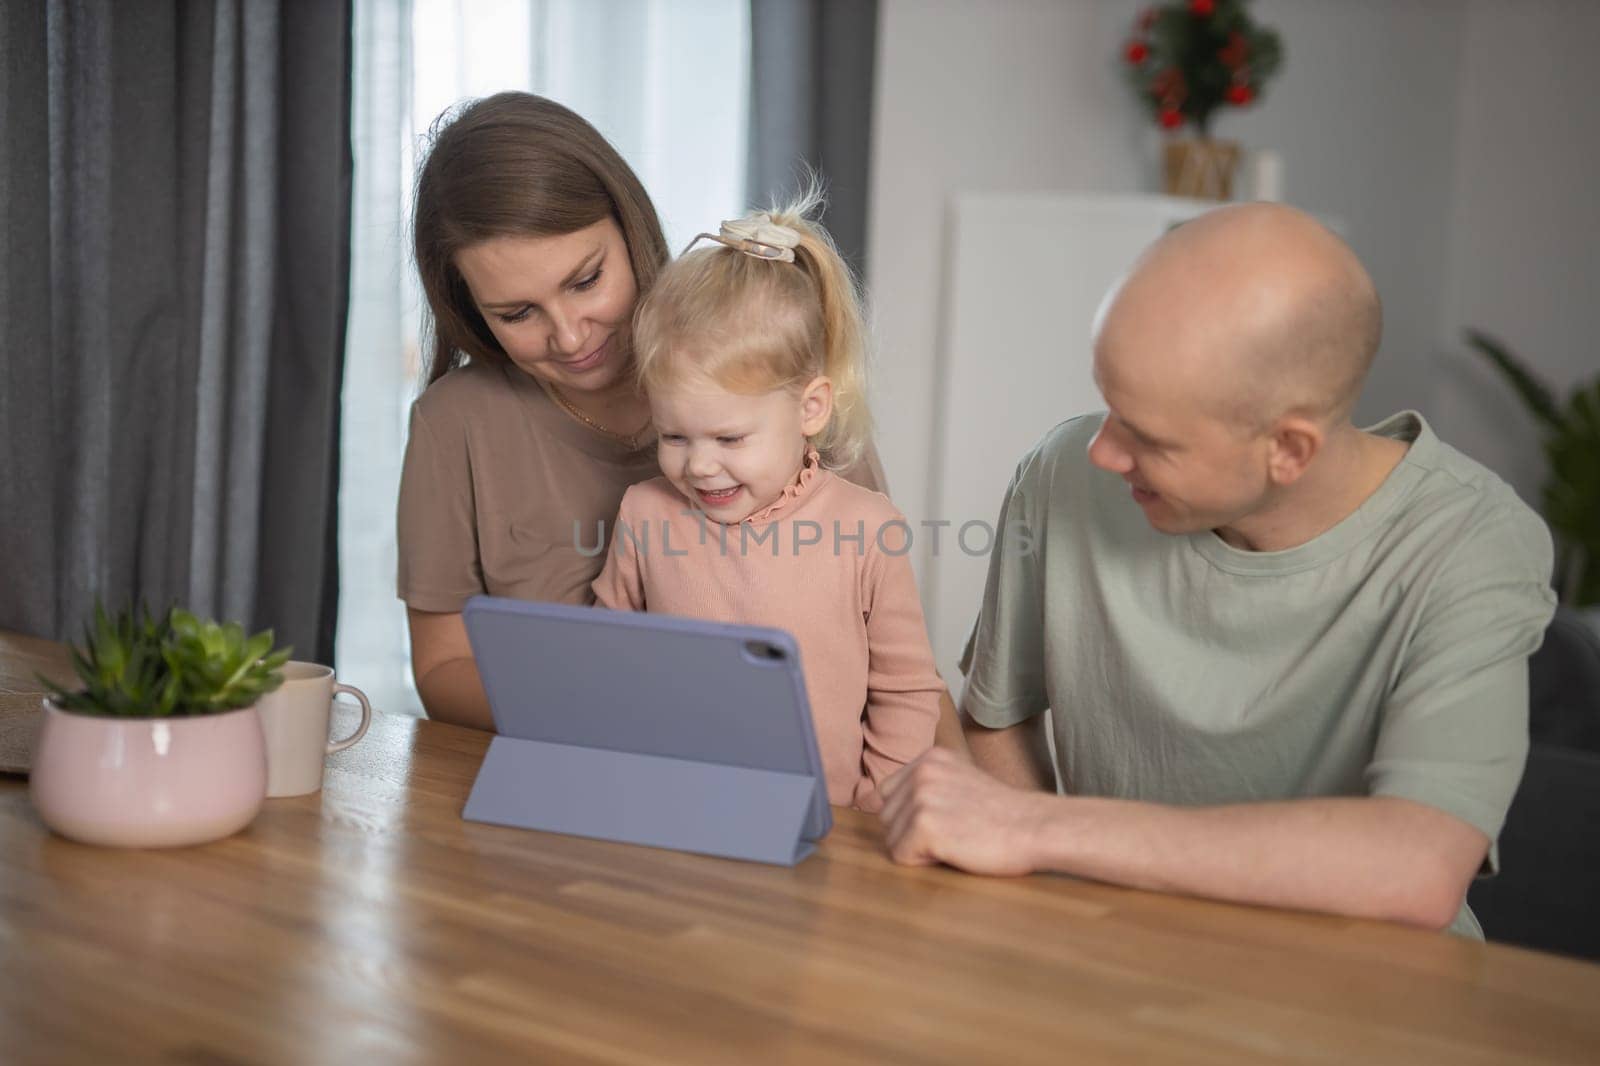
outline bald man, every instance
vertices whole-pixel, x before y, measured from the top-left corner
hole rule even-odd
[[[1213,211],[1160,239],[1107,298],[1094,326],[1094,373],[1108,411],[1063,422],[1023,458],[1006,493],[1000,524],[1023,522],[1032,538],[1000,538],[991,559],[985,598],[963,660],[962,719],[974,763],[938,749],[885,782],[883,820],[894,859],[999,874],[1056,871],[1140,888],[1382,919],[1482,936],[1463,899],[1473,876],[1496,865],[1493,843],[1520,778],[1528,744],[1526,663],[1553,612],[1550,539],[1542,522],[1493,474],[1439,440],[1419,415],[1404,411],[1367,430],[1350,418],[1381,333],[1380,302],[1368,275],[1344,243],[1308,216],[1281,206],[1247,205]]]

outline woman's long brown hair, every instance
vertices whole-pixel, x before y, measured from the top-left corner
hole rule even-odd
[[[504,363],[507,356],[477,309],[454,261],[461,249],[503,236],[547,237],[572,233],[609,217],[619,223],[639,294],[646,294],[669,255],[655,207],[632,169],[596,129],[567,107],[530,93],[506,92],[472,102],[453,114],[447,112],[434,126],[430,148],[417,176],[413,225],[414,254],[431,321],[432,344],[423,372],[426,385],[470,359]]]

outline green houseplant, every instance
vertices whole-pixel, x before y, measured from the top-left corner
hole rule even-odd
[[[1500,372],[1541,427],[1547,470],[1541,496],[1541,509],[1556,541],[1555,587],[1561,600],[1576,609],[1600,608],[1600,376],[1575,386],[1564,403],[1501,342],[1482,331],[1467,329],[1466,341]]]
[[[216,714],[254,705],[258,698],[282,684],[281,666],[290,658],[291,648],[273,650],[273,634],[269,629],[249,637],[237,623],[217,624],[176,608],[156,618],[142,608],[110,616],[97,604],[92,624],[85,625],[83,645],[69,649],[82,688],[71,691],[42,678],[62,710],[114,717],[162,718]]]
[[[49,690],[30,777],[31,798],[43,821],[58,833],[80,842],[125,847],[158,847],[201,843],[230,835],[249,823],[261,807],[267,788],[266,749],[256,700],[279,686],[290,649],[274,649],[270,630],[249,637],[237,623],[219,624],[175,608],[159,616],[129,609],[111,616],[98,606],[81,645],[70,652],[81,687],[71,690],[43,679]]]

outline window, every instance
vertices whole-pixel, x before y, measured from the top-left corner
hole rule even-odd
[[[744,211],[750,20],[747,0],[355,0],[354,25],[352,264],[343,397],[339,521],[341,583],[336,660],[341,677],[364,688],[376,706],[393,713],[422,713],[410,674],[404,605],[396,598],[395,510],[409,407],[419,388],[421,298],[408,243],[413,175],[430,125],[441,112],[464,100],[512,88],[538,92],[570,106],[596,126],[634,167],[654,200],[674,253],[695,233]]]

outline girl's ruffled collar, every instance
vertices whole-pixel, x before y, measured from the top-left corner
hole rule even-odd
[[[806,498],[824,478],[826,473],[822,468],[818,451],[808,445],[802,467],[797,477],[774,502],[743,519],[744,523],[764,523],[772,520],[787,508],[793,507],[797,502]]]

